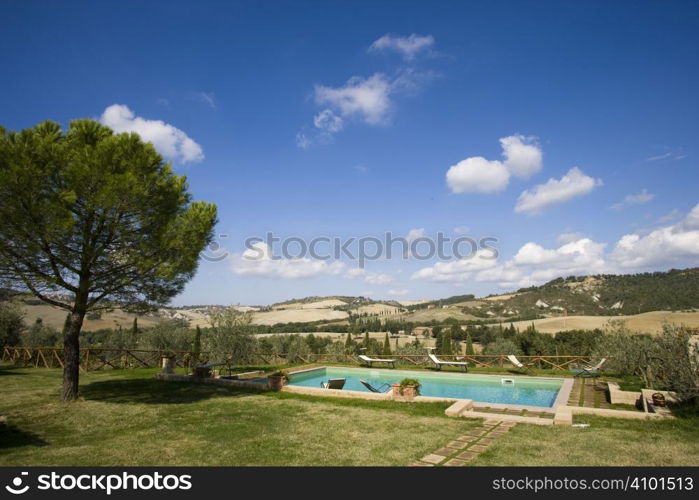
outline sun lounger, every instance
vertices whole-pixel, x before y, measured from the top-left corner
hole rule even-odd
[[[507,358],[513,365],[516,368],[525,371],[527,370],[535,364],[532,362],[527,363],[523,363],[517,359],[518,358],[514,355],[508,355]]]
[[[429,353],[428,356],[433,363],[434,363],[437,370],[441,370],[441,366],[450,366],[461,367],[464,371],[468,371],[468,362],[452,361],[445,361],[438,359],[433,353]]]
[[[374,387],[366,381],[362,380],[359,381],[370,391],[374,393],[380,393],[387,392],[392,386],[391,384],[387,383],[385,383],[378,388],[378,389]],[[384,387],[386,387],[385,391]]]
[[[322,382],[321,385],[323,388],[340,390],[344,387],[346,380],[345,378],[333,378],[335,379],[330,379],[326,382]]]
[[[571,368],[569,371],[577,377],[586,377],[584,376],[594,377],[599,376],[601,369],[608,359],[603,358],[595,365],[585,365],[575,368]]]
[[[358,357],[363,364],[371,368],[373,363],[381,363],[390,364],[392,368],[395,368],[395,359],[387,359],[371,358],[365,355],[359,355]]]

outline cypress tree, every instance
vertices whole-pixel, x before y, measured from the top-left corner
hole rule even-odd
[[[139,330],[138,328],[138,324],[137,317],[134,317],[132,329],[132,333],[135,334],[137,334]]]
[[[472,340],[470,334],[467,334],[466,341],[465,355],[474,355],[475,353]]]
[[[383,354],[386,355],[391,355],[391,351],[389,337],[387,332],[385,336],[383,348]]]
[[[200,351],[201,351],[201,330],[199,326],[197,325],[195,330],[195,334],[194,339],[192,345],[193,356],[197,358],[198,359]]]
[[[448,331],[443,334],[442,347],[443,354],[448,354],[446,355],[452,354],[452,352],[451,333]]]

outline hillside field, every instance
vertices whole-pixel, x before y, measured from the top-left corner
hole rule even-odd
[[[539,319],[530,321],[513,322],[514,326],[522,330],[533,323],[538,331],[545,333],[554,333],[566,330],[604,328],[610,320],[624,320],[629,329],[648,333],[659,333],[664,323],[682,324],[694,328],[699,328],[699,311],[688,312],[654,311],[635,315],[621,316],[570,316],[566,318],[560,317]],[[503,325],[509,325],[505,321]]]

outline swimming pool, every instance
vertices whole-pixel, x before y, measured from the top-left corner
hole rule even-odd
[[[370,392],[359,381],[364,380],[376,388],[386,383],[391,384],[399,382],[404,378],[416,378],[421,384],[421,396],[461,399],[470,399],[477,402],[508,405],[547,407],[553,407],[563,384],[563,379],[462,374],[454,373],[438,373],[419,371],[389,370],[362,368],[324,367],[290,374],[288,385],[293,386],[320,388],[321,382],[325,382],[330,378],[346,378],[344,390]],[[513,383],[503,382],[503,379],[510,379]]]

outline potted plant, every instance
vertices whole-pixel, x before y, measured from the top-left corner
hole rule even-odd
[[[398,384],[394,384],[393,388],[395,396],[397,391],[400,396],[401,396],[407,399],[412,399],[420,394],[420,384],[418,380],[410,378],[405,378]]]
[[[287,383],[288,379],[288,373],[282,370],[278,370],[269,375],[268,376],[268,382],[271,389],[276,391],[281,390],[283,386]]]

